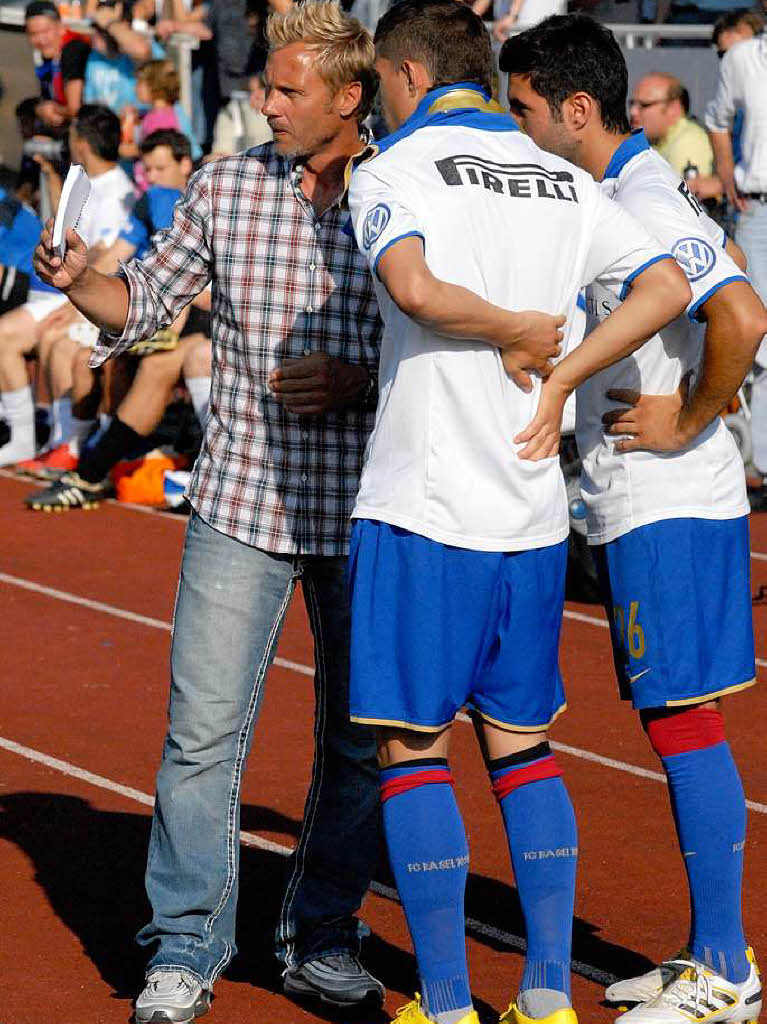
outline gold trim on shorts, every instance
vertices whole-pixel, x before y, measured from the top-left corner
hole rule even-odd
[[[394,720],[367,718],[351,715],[350,720],[359,724],[397,728],[427,733],[436,733],[442,731],[454,723],[455,718],[441,725],[429,726]],[[567,708],[566,701],[555,712],[549,721],[545,724],[530,726],[521,726],[496,720],[476,709],[481,718],[489,723],[507,731],[529,733],[534,733],[547,730],[553,723]]]
[[[439,733],[454,723],[455,718],[441,725],[433,726],[418,725],[402,721],[394,720],[366,718],[350,715],[350,720],[356,723],[366,725],[391,727],[427,733]]]
[[[679,700],[672,700],[666,701],[664,706],[669,707],[676,707],[703,703],[712,699],[744,690],[756,684],[756,677],[745,682],[727,687],[702,695]]]
[[[565,701],[554,713],[547,723],[533,726],[523,726],[496,720],[476,709],[482,719],[493,725],[510,732],[533,733],[546,731],[553,723],[567,708],[567,704]]]

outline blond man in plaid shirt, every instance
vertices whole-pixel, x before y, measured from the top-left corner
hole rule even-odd
[[[275,142],[208,164],[193,176],[168,229],[143,261],[128,263],[112,278],[85,269],[85,246],[74,234],[64,264],[54,261],[45,234],[37,253],[41,273],[103,330],[93,361],[97,364],[166,326],[195,295],[212,282],[213,385],[204,442],[188,491],[191,507],[174,621],[169,727],[159,774],[147,869],[147,888],[154,915],[137,940],[155,948],[136,1008],[137,1021],[190,1021],[208,1008],[212,986],[235,952],[241,778],[269,668],[292,593],[300,579],[315,641],[316,750],[304,821],[277,930],[277,948],[286,965],[285,990],[344,1005],[383,998],[383,986],[358,962],[360,924],[355,916],[375,868],[379,818],[375,749],[369,730],[348,722],[348,613],[344,579],[349,526],[366,441],[374,419],[381,326],[369,272],[350,231],[344,193],[344,166],[365,145],[359,128],[374,98],[373,48],[369,33],[328,0],[319,0],[272,19],[266,108]]]

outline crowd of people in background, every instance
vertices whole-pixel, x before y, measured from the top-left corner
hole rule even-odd
[[[124,457],[140,457],[163,441],[175,442],[177,427],[192,455],[202,427],[183,415],[162,432],[166,407],[178,413],[178,399],[191,397],[195,411],[204,416],[210,352],[208,313],[200,308],[103,374],[91,372],[86,365],[97,334],[61,295],[35,278],[30,259],[44,219],[55,213],[68,164],[81,161],[95,182],[89,217],[83,225],[92,257],[102,271],[116,270],[119,261],[144,252],[153,234],[170,225],[173,208],[194,166],[271,141],[272,133],[262,110],[265,101],[266,25],[270,11],[285,12],[294,0],[88,0],[65,18],[52,0],[34,0],[25,7],[25,34],[34,54],[39,93],[18,103],[15,113],[24,148],[17,173],[4,169],[0,189],[0,462],[47,481],[49,488],[29,495],[33,509],[88,506],[113,492],[112,468]],[[705,125],[694,116],[684,82],[660,70],[643,76],[632,92],[629,112],[633,129],[641,128],[707,210],[732,233],[755,215],[744,213],[722,176],[709,133],[725,114],[707,113]],[[607,22],[713,22],[711,43],[720,58],[739,44],[763,38],[764,10],[732,9],[727,0],[680,4],[651,0],[475,0],[471,4],[497,39],[566,8],[584,10]],[[757,364],[752,399],[754,492],[763,495],[767,460],[765,376]],[[195,38],[186,103],[181,102],[181,80],[171,41],[181,33]],[[351,0],[343,5],[371,31],[392,0]],[[734,167],[743,162],[744,102],[732,105],[731,143]],[[61,486],[60,477],[68,472],[92,488]],[[387,131],[375,109],[368,122],[375,135]],[[88,460],[87,450],[104,448],[108,456]],[[757,238],[752,260],[764,262]],[[155,486],[152,499],[161,504],[166,496]]]

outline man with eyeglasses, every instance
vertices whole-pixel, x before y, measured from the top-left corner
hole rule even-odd
[[[689,95],[680,80],[667,73],[653,72],[640,79],[629,102],[629,111],[632,129],[643,129],[648,140],[656,150],[674,169],[680,178],[699,175],[710,176],[713,172],[713,152],[706,131],[689,117]]]

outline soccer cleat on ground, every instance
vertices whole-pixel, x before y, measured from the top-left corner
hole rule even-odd
[[[522,1013],[515,1002],[508,1009],[500,1018],[499,1024],[578,1024],[576,1013],[572,1008],[559,1009],[544,1018],[531,1018]]]
[[[762,1005],[762,983],[756,964],[751,959],[749,976],[742,984],[735,984],[718,975],[701,963],[690,960],[685,964],[685,969],[654,998],[635,1007],[617,1018],[623,1024],[721,1024],[756,1024]]]
[[[431,1024],[430,1019],[425,1015],[421,1009],[421,998],[418,993],[413,1001],[398,1009],[395,1014],[395,1024]],[[480,1024],[476,1011],[472,1010],[459,1021],[459,1024]]]
[[[382,1004],[385,994],[384,986],[364,968],[358,959],[349,952],[319,956],[296,967],[288,967],[283,974],[283,986],[285,994],[318,999],[325,1003],[340,1007],[350,1007],[366,1002]]]
[[[202,987],[192,974],[180,970],[156,970],[149,974],[145,988],[135,1000],[135,1024],[188,1024],[206,1013],[210,1007],[211,993]]]
[[[683,948],[679,953],[658,965],[645,974],[616,982],[608,987],[605,991],[605,1000],[612,1003],[636,1003],[645,1002],[658,996],[664,987],[676,978],[688,966],[690,954],[688,950]]]
[[[75,473],[66,473],[56,482],[46,489],[34,493],[24,498],[24,503],[33,510],[48,512],[58,512],[73,508],[92,509],[114,494],[114,488],[109,480],[94,484],[86,482]]]
[[[66,472],[74,471],[77,467],[78,459],[76,445],[71,442],[67,442],[42,454],[35,458],[17,463],[16,470],[28,476],[39,479],[52,480],[57,480]]]

